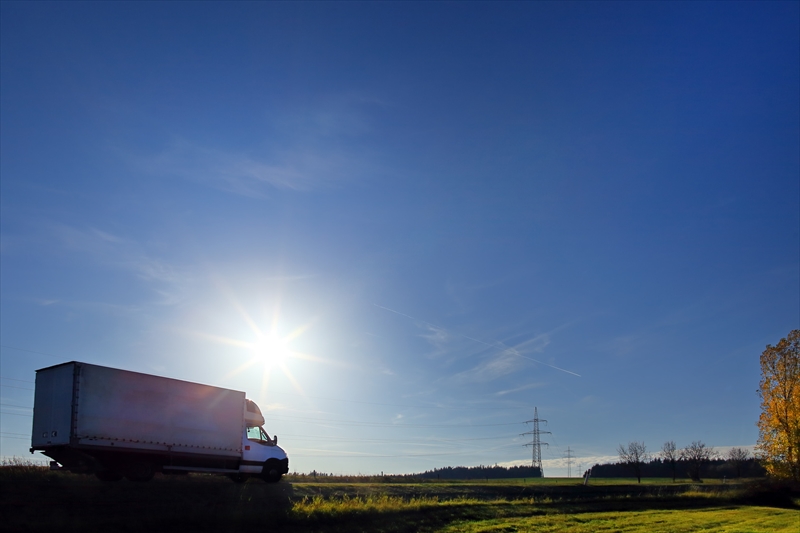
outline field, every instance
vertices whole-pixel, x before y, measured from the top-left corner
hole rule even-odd
[[[275,485],[253,480],[238,485],[225,478],[199,475],[158,477],[149,483],[104,483],[90,477],[21,466],[0,468],[0,508],[4,531],[149,531],[176,530],[238,532],[248,529],[295,532],[470,532],[550,531],[577,532],[613,531],[634,532],[797,532],[800,521],[800,494],[758,482],[697,485],[650,479],[638,486],[634,480],[595,480],[586,488],[576,479],[556,479],[443,482],[416,482],[391,478],[339,479],[288,478]]]

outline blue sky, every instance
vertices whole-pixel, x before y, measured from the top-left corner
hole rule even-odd
[[[268,431],[278,434],[295,470],[341,473],[415,472],[449,465],[516,464],[531,460],[524,436],[535,407],[548,423],[545,474],[564,475],[567,446],[577,458],[572,471],[615,456],[616,445],[637,439],[654,451],[669,439],[683,446],[697,439],[717,448],[754,445],[757,439],[759,354],[800,324],[800,11],[799,2],[739,3],[43,3],[3,2],[0,8],[0,231],[1,455],[28,456],[35,369],[76,360],[244,390],[265,409]]]

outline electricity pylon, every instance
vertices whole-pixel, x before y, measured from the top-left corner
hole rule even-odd
[[[524,422],[533,424],[532,431],[521,434],[521,436],[532,435],[532,443],[526,443],[525,446],[532,446],[532,468],[539,468],[540,477],[544,477],[542,464],[541,445],[549,446],[549,444],[540,440],[540,434],[552,434],[548,431],[540,431],[539,426],[540,421],[547,424],[547,420],[540,420],[538,417],[538,410],[535,406],[534,414],[534,418]]]
[[[568,446],[566,454],[567,462],[568,478],[571,478],[571,468],[573,456],[572,455],[572,450]]]

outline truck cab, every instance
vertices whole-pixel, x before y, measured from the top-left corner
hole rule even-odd
[[[242,443],[242,459],[240,463],[239,474],[233,478],[237,481],[242,481],[251,475],[259,475],[268,482],[278,482],[282,475],[288,472],[288,458],[284,450],[278,446],[278,440],[277,435],[271,438],[263,427],[265,421],[256,403],[250,400],[245,400],[245,419],[246,427],[243,434]]]

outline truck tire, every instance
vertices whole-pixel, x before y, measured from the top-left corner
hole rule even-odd
[[[125,470],[125,476],[129,481],[138,482],[145,482],[149,481],[154,477],[155,469],[151,463],[144,461],[136,461],[128,464]]]
[[[271,483],[277,483],[281,479],[282,475],[280,468],[280,463],[274,459],[270,459],[266,461],[264,466],[262,470],[262,477],[266,482]]]
[[[116,471],[110,470],[100,470],[95,473],[95,475],[100,481],[109,482],[113,482],[118,481],[122,479],[123,475]]]

